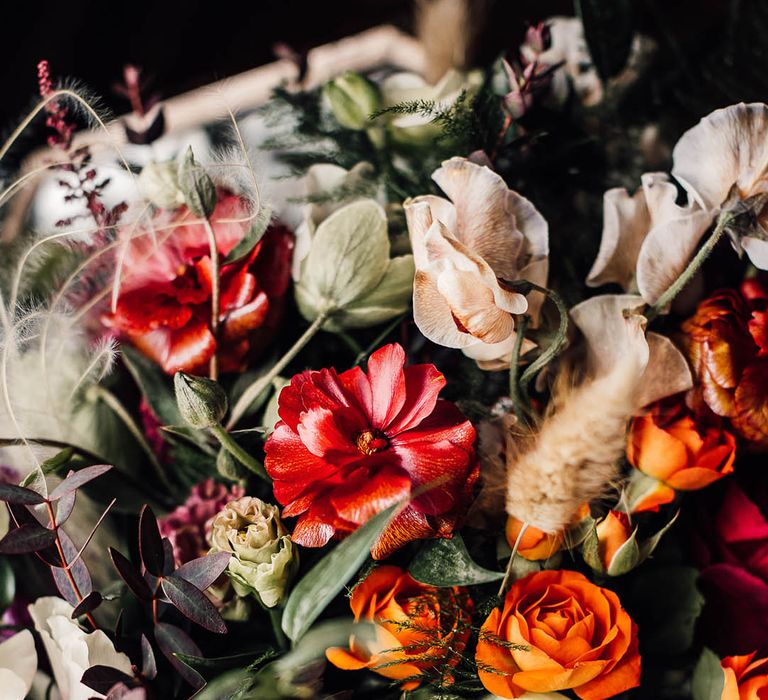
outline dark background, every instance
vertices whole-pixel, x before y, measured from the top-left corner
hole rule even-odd
[[[13,12],[5,15],[0,40],[0,75],[4,87],[0,104],[0,132],[11,126],[36,98],[36,65],[41,58],[49,59],[54,79],[75,78],[102,97],[107,107],[119,114],[128,110],[128,104],[111,91],[125,63],[134,63],[154,78],[154,88],[167,97],[274,60],[273,45],[280,40],[301,51],[388,21],[407,31],[413,29],[413,0],[252,0],[248,3],[201,0],[178,1],[28,0],[13,5]],[[731,0],[637,0],[638,21],[643,30],[666,42],[682,58],[692,42],[717,41],[723,33],[722,17],[732,5],[764,4],[765,0],[736,3]],[[485,60],[519,43],[527,22],[534,22],[556,14],[573,14],[572,0],[472,0],[473,6],[487,6],[489,18],[478,46],[478,60]]]

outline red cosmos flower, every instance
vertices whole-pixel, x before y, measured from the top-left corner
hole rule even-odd
[[[141,351],[162,366],[166,372],[203,373],[212,355],[217,352],[221,372],[242,370],[246,355],[259,340],[252,337],[255,329],[272,330],[282,310],[282,298],[289,284],[293,236],[284,226],[271,226],[249,256],[220,268],[220,320],[217,341],[210,329],[212,281],[209,242],[203,224],[192,223],[196,219],[184,206],[172,214],[170,220],[155,218],[155,232],[122,230],[119,235],[127,240],[122,267],[120,292],[116,312],[103,319],[105,323],[118,331]],[[246,202],[239,197],[221,192],[211,219],[219,255],[222,260],[246,234],[250,225]]]
[[[373,557],[380,560],[409,541],[431,537],[449,537],[467,508],[478,472],[474,449],[475,429],[453,404],[437,398],[446,381],[432,364],[404,366],[405,354],[402,347],[393,343],[374,352],[368,361],[368,376],[358,366],[339,375],[332,368],[296,374],[279,396],[280,421],[266,444],[265,468],[274,481],[274,496],[284,505],[283,516],[300,516],[292,534],[293,541],[308,547],[324,546],[332,537],[346,535],[387,507],[418,494],[389,524],[371,550]]]

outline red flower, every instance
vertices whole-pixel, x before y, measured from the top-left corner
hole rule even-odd
[[[283,226],[272,226],[253,250],[242,260],[222,266],[220,270],[220,321],[217,341],[210,329],[212,281],[209,242],[203,224],[186,222],[196,220],[186,208],[180,208],[168,221],[155,218],[156,232],[124,230],[119,233],[126,241],[122,267],[120,293],[115,313],[105,318],[105,323],[115,329],[169,373],[181,371],[201,374],[216,351],[221,371],[236,371],[242,369],[247,354],[259,340],[252,335],[254,330],[272,331],[281,313],[283,296],[289,283],[293,235]],[[234,195],[222,193],[211,218],[219,255],[222,260],[247,233],[250,222],[245,201]]]
[[[339,375],[332,369],[304,372],[295,376],[279,397],[280,420],[266,445],[265,467],[274,481],[275,498],[285,506],[283,516],[300,516],[293,533],[293,541],[308,547],[324,546],[333,536],[347,535],[380,511],[413,495],[413,500],[389,524],[371,550],[375,559],[382,559],[409,541],[431,537],[449,537],[467,508],[478,472],[474,451],[475,429],[453,404],[437,398],[446,381],[433,365],[414,365],[403,368],[405,353],[401,346],[393,343],[374,352],[368,361],[368,376],[358,366]]]

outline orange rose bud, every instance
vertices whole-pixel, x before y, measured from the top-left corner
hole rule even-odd
[[[721,700],[760,700],[768,696],[768,658],[754,660],[756,653],[747,655],[726,657],[720,661],[724,676],[724,685]]]
[[[402,690],[412,690],[419,686],[418,676],[440,680],[443,685],[451,683],[450,669],[456,666],[470,634],[472,602],[465,588],[438,588],[415,581],[406,571],[395,566],[380,566],[372,571],[352,592],[350,604],[356,623],[373,623],[374,632],[370,639],[365,635],[351,635],[348,649],[333,647],[326,650],[326,658],[337,667],[346,670],[368,669],[393,680],[402,681]]]
[[[532,561],[547,560],[562,548],[566,539],[566,531],[550,534],[529,525],[523,535],[518,546],[517,554],[526,559]],[[513,548],[525,523],[513,516],[508,516],[505,531],[506,538],[510,548]],[[577,525],[590,514],[589,504],[583,504],[573,521],[572,526]]]
[[[645,474],[659,481],[658,487],[646,494],[640,503],[633,504],[634,511],[655,510],[659,505],[673,501],[675,490],[697,490],[705,487],[732,472],[736,453],[736,441],[733,435],[721,427],[721,420],[716,416],[697,420],[681,399],[659,402],[653,405],[648,413],[633,420],[628,437],[627,457],[631,464]]]
[[[616,511],[609,511],[605,518],[597,524],[596,529],[598,540],[598,550],[599,556],[605,570],[610,570],[615,557],[619,551],[632,537],[634,529],[630,524],[627,514]]]
[[[638,650],[637,627],[612,591],[596,586],[580,573],[564,570],[537,572],[515,582],[507,593],[502,610],[494,609],[481,628],[476,654],[480,680],[488,691],[503,698],[518,698],[528,692],[543,693],[571,689],[583,700],[604,700],[639,685],[641,661]]]

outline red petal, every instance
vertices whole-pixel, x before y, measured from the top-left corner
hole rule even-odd
[[[206,322],[200,319],[194,319],[183,328],[172,332],[168,354],[163,363],[164,370],[169,373],[174,373],[178,371],[190,371],[200,367],[209,361],[216,349],[216,342]]]
[[[389,429],[393,435],[417,426],[433,412],[440,392],[446,383],[445,377],[434,365],[428,364],[407,366],[404,370],[406,393],[406,399],[404,405]]]
[[[297,430],[302,441],[308,450],[319,457],[331,457],[336,453],[343,453],[359,456],[359,451],[351,439],[354,432],[345,430],[339,423],[343,423],[342,408],[334,411],[324,408],[313,408],[301,414],[301,418]],[[364,429],[364,425],[359,429]]]
[[[434,532],[425,515],[408,506],[393,518],[384,530],[379,538],[372,548],[371,553],[374,560],[381,560],[387,557],[392,553],[409,542],[431,537]]]
[[[123,293],[119,299],[116,312],[110,319],[110,325],[129,333],[144,333],[163,327],[174,329],[182,328],[190,319],[193,313],[190,308],[180,303],[174,296],[170,285],[157,285],[151,287]]]
[[[372,392],[372,427],[385,431],[403,407],[406,397],[406,386],[403,368],[405,360],[405,352],[399,344],[390,344],[379,349],[370,356],[368,363],[368,377]]]
[[[224,311],[237,308],[247,303],[253,296],[257,288],[257,281],[254,275],[250,274],[245,265],[233,265],[225,269],[221,276],[221,287],[220,308]]]
[[[307,547],[321,547],[328,543],[335,533],[336,529],[332,523],[332,515],[317,507],[313,507],[309,512],[301,516],[298,521],[290,538],[298,544]]]
[[[262,248],[256,259],[252,268],[259,282],[260,288],[266,292],[269,297],[277,297],[285,294],[289,286],[291,277],[290,272],[294,246],[294,236],[288,228],[280,224],[274,224],[268,228],[261,242]]]
[[[330,500],[338,514],[346,520],[358,524],[362,524],[378,513],[390,506],[407,498],[410,492],[411,483],[409,477],[401,471],[393,466],[378,470],[375,474],[368,475],[367,470],[359,470],[355,478],[347,481],[341,486],[333,490]]]
[[[249,333],[262,325],[265,319],[269,309],[269,302],[266,295],[261,291],[251,302],[232,311],[227,315],[223,325],[222,339],[226,341],[231,341],[243,338]]]

